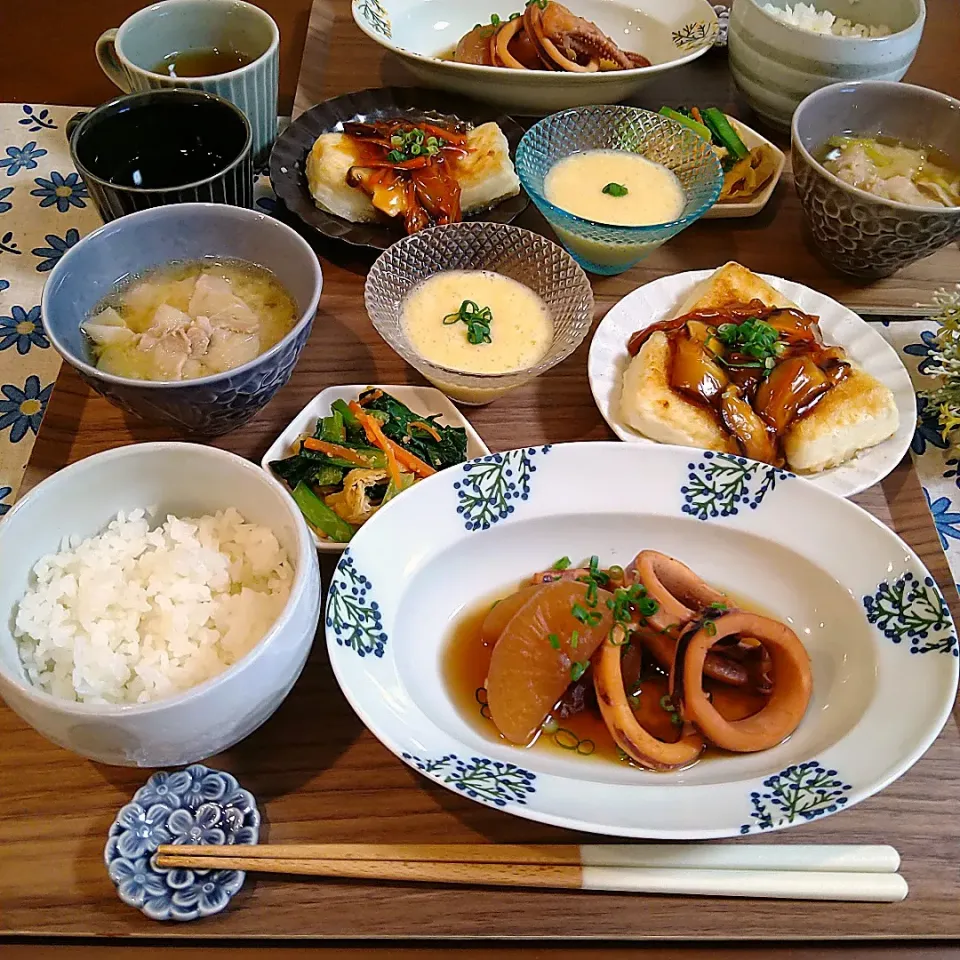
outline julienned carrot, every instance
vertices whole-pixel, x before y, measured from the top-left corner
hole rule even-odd
[[[383,450],[387,460],[388,472],[395,487],[400,488],[400,472],[395,454],[391,448],[389,439],[383,434],[378,421],[365,412],[357,401],[350,401],[349,408],[363,428],[369,442]]]
[[[424,477],[435,474],[436,470],[431,466],[420,459],[415,455],[398,444],[391,440],[387,439],[388,444],[392,447],[397,460],[404,466],[419,476]]]
[[[411,421],[408,425],[408,436],[410,427],[417,427],[423,430],[431,436],[438,444],[441,440],[441,436],[435,427],[431,424],[425,421]]]
[[[382,448],[389,458],[391,451],[397,462],[422,478],[436,473],[435,469],[398,444],[386,437],[383,433],[378,420],[370,415],[354,401],[350,406],[351,410],[363,426],[369,441]]]
[[[347,447],[312,437],[304,438],[303,445],[306,449],[322,453],[328,456],[340,458],[361,467],[370,467],[370,462],[360,453]]]

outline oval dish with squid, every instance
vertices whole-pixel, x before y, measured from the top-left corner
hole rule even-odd
[[[566,557],[493,605],[479,626],[477,641],[490,653],[486,681],[477,698],[484,706],[483,714],[507,742],[523,746],[560,734],[582,753],[604,753],[657,772],[689,767],[711,748],[732,753],[753,753],[774,747],[796,731],[808,707],[812,690],[811,659],[795,632],[783,621],[743,608],[735,599],[708,583],[677,558],[645,549],[626,567],[601,567],[597,556],[581,567],[571,567]],[[588,741],[578,733],[589,728],[594,738]]]

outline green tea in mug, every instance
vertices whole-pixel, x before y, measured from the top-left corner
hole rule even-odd
[[[152,68],[152,72],[165,76],[180,78],[187,78],[211,76],[230,72],[246,66],[257,59],[231,47],[224,46],[178,51],[167,55],[156,65]]]

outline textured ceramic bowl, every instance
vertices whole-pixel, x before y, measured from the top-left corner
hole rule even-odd
[[[593,322],[594,302],[590,283],[582,270],[563,249],[539,235],[517,227],[498,223],[466,222],[428,229],[402,239],[378,258],[368,274],[365,289],[365,306],[376,330],[397,353],[448,396],[462,404],[477,405],[491,402],[563,361],[581,344]],[[450,270],[486,270],[496,272],[521,282],[538,294],[547,306],[554,324],[554,339],[547,354],[535,366],[505,374],[469,374],[439,366],[422,358],[408,341],[402,325],[402,301],[415,285],[436,273]]]
[[[311,648],[319,618],[320,586],[316,549],[301,513],[280,484],[255,465],[229,452],[189,443],[148,443],[120,447],[79,461],[42,482],[15,505],[0,523],[0,555],[3,559],[3,575],[0,579],[0,695],[15,712],[49,740],[75,753],[106,764],[151,767],[183,765],[216,754],[243,739],[272,715],[295,683]],[[198,516],[233,506],[249,521],[271,528],[296,569],[290,596],[275,624],[249,653],[217,676],[178,695],[143,704],[102,705],[58,699],[30,683],[24,672],[10,626],[14,610],[30,582],[31,570],[41,556],[56,551],[65,535],[91,536],[102,531],[118,512],[154,506],[158,515]]]
[[[153,856],[160,844],[250,845],[258,842],[261,817],[252,793],[240,787],[234,775],[197,764],[176,772],[157,771],[134,795],[131,801],[120,810],[109,831],[103,857],[110,879],[115,883],[120,900],[154,920],[187,921],[220,913],[244,884],[245,872],[236,870],[196,870],[157,867]]]
[[[925,23],[925,0],[873,0],[868,4],[853,0],[819,0],[814,6],[856,23],[888,26],[894,32],[888,37],[862,39],[816,34],[785,24],[763,9],[765,1],[781,8],[793,4],[793,0],[733,0],[729,24],[728,46],[731,71],[737,87],[751,107],[772,126],[787,129],[796,106],[811,92],[836,82],[865,79],[897,81],[902,77],[914,58]]]
[[[710,144],[691,130],[674,121],[647,110],[628,106],[592,106],[560,112],[537,123],[524,135],[517,152],[517,171],[523,186],[566,248],[583,268],[595,274],[610,275],[624,272],[705,214],[714,205],[722,189],[723,177],[721,166]],[[681,217],[668,223],[639,227],[612,226],[575,216],[552,204],[544,195],[544,180],[552,166],[571,154],[596,149],[630,150],[667,167],[678,177],[686,198]]]
[[[459,39],[479,23],[490,23],[492,13],[505,19],[525,6],[521,0],[351,0],[354,22],[372,39],[400,58],[417,80],[429,86],[494,103],[516,113],[541,116],[549,112],[586,104],[611,103],[627,98],[651,80],[700,57],[709,50],[719,35],[718,16],[707,0],[579,0],[567,4],[574,14],[594,23],[624,49],[645,55],[652,66],[630,70],[588,73],[517,70],[458,63],[442,58],[453,52]]]
[[[45,330],[57,351],[96,390],[120,408],[144,418],[164,422],[190,435],[216,435],[228,432],[252,418],[287,381],[312,328],[322,286],[322,272],[311,247],[292,228],[260,212],[213,203],[184,203],[140,211],[111,222],[82,239],[58,261],[43,291],[41,307]],[[208,257],[235,258],[269,268],[293,298],[300,314],[297,324],[279,343],[248,363],[224,373],[191,380],[164,382],[129,379],[99,371],[93,363],[89,343],[79,327],[98,302],[126,278],[172,261],[188,261]]]
[[[831,136],[847,131],[866,136],[886,135],[909,143],[935,146],[960,163],[960,102],[941,93],[899,82],[865,82],[831,85],[811,95],[797,109],[792,124],[792,161],[796,188],[815,243],[824,259],[844,272],[866,278],[884,277],[930,254],[960,235],[960,208],[929,207],[884,200],[848,184],[831,174],[815,158]]]

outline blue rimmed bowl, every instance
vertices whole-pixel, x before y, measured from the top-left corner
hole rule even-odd
[[[710,144],[681,124],[644,109],[627,106],[601,105],[561,111],[532,126],[518,146],[516,167],[523,186],[565,247],[584,269],[595,274],[612,275],[624,272],[705,214],[718,199],[723,183],[722,168]],[[667,167],[676,175],[684,191],[685,202],[681,217],[667,223],[635,227],[614,226],[578,217],[554,205],[544,195],[544,180],[553,165],[573,154],[600,149],[628,150]]]
[[[260,815],[253,795],[241,787],[233,775],[196,764],[178,772],[155,772],[118,814],[109,831],[104,853],[104,863],[122,901],[155,920],[189,921],[221,912],[244,883],[245,872],[235,870],[197,870],[157,867],[153,858],[160,844],[252,845],[259,840]]]
[[[58,261],[43,291],[41,304],[44,328],[54,348],[92,388],[121,409],[140,417],[170,425],[182,434],[209,436],[224,434],[247,422],[266,405],[289,378],[310,335],[322,288],[322,271],[312,247],[289,226],[266,214],[221,203],[181,203],[141,210],[114,220],[83,238]],[[279,342],[250,361],[221,373],[188,380],[152,381],[122,377],[98,369],[81,325],[101,301],[126,280],[170,263],[203,260],[209,257],[245,261],[268,269],[292,297],[297,307],[297,322]]]

